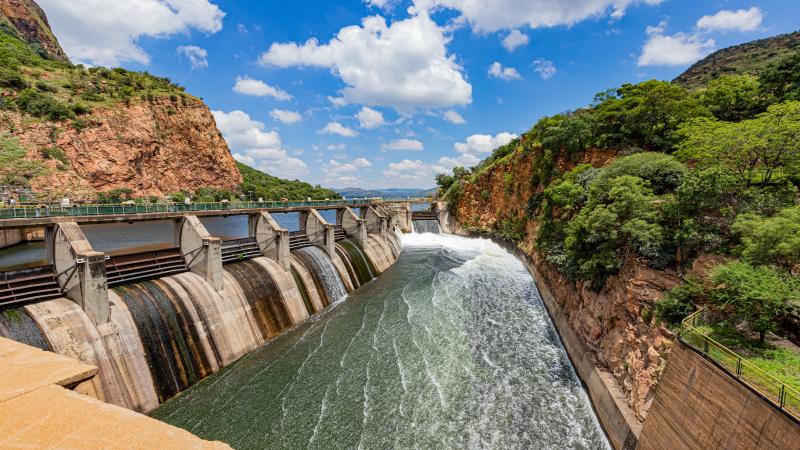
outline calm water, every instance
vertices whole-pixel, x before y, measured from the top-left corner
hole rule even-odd
[[[532,280],[520,262],[490,241],[429,234],[404,236],[406,250],[395,266],[321,316],[270,343],[163,405],[153,416],[209,439],[221,440],[239,448],[608,448],[607,442],[544,310]]]

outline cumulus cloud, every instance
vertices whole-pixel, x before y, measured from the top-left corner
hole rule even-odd
[[[284,178],[297,178],[308,175],[308,168],[304,162],[296,158],[290,157],[283,147],[279,134],[274,131],[265,131],[264,123],[254,120],[246,113],[239,110],[229,112],[212,111],[218,127],[232,151],[235,159],[265,172]]]
[[[514,51],[518,47],[526,45],[529,43],[529,37],[525,34],[514,28],[507,36],[503,38],[502,43],[503,47],[507,49],[510,52]]]
[[[465,142],[454,143],[454,149],[460,154],[470,154],[472,155],[489,153],[499,147],[506,144],[518,136],[514,133],[502,132],[494,136],[481,134],[475,134],[468,137]]]
[[[488,68],[488,74],[490,77],[497,78],[505,80],[516,80],[522,78],[518,71],[514,68],[510,67],[504,67],[500,62],[495,62]]]
[[[345,137],[353,137],[358,136],[358,132],[339,123],[340,122],[333,121],[326,124],[326,126],[319,132],[326,134],[333,134]]]
[[[404,151],[420,151],[424,149],[423,143],[417,140],[409,139],[399,139],[386,143],[382,144],[381,148],[385,150]]]
[[[647,27],[648,39],[645,43],[637,62],[639,66],[654,66],[658,65],[675,66],[687,65],[696,61],[708,54],[716,45],[714,39],[706,39],[697,33],[690,34],[679,32],[672,35],[664,34],[667,25],[664,20],[659,25]]]
[[[222,29],[222,20],[225,14],[217,5],[208,0],[146,0],[126,1],[70,0],[38,0],[38,4],[44,9],[55,34],[71,59],[96,65],[116,66],[125,61],[132,61],[142,64],[149,64],[150,57],[138,44],[138,40],[143,37],[161,38],[196,30],[206,33],[216,33]]]
[[[245,75],[244,77],[237,77],[233,90],[238,93],[246,95],[261,97],[272,97],[278,100],[285,101],[291,100],[292,96],[279,88],[271,86],[259,80],[251,78]]]
[[[208,67],[208,63],[207,58],[208,54],[206,50],[200,47],[193,45],[186,46],[180,46],[177,48],[177,52],[189,59],[192,69],[202,69]]]
[[[481,160],[481,158],[474,155],[466,153],[467,154],[462,154],[455,157],[440,157],[434,168],[437,173],[447,173],[456,167],[472,167],[478,164]]]
[[[545,59],[540,58],[533,61],[534,69],[539,75],[543,80],[547,80],[556,74],[557,70],[553,62]]]
[[[294,111],[278,109],[274,109],[269,112],[270,117],[281,122],[285,124],[292,124],[298,122],[302,120],[302,116],[298,112]]]
[[[443,113],[443,118],[447,121],[454,124],[463,124],[467,121],[457,112],[453,110],[448,110]]]
[[[460,13],[460,19],[467,21],[476,32],[492,32],[504,29],[515,29],[526,25],[532,28],[552,27],[562,25],[572,25],[588,18],[600,18],[609,16],[614,19],[621,18],[629,6],[636,3],[657,5],[663,0],[497,0],[414,0],[414,10],[418,12],[438,9],[451,9]]]
[[[341,186],[361,184],[361,181],[355,174],[364,169],[370,168],[373,164],[365,158],[361,157],[350,161],[339,161],[335,159],[331,159],[328,163],[322,166],[322,170],[325,174],[324,183],[332,185]]]
[[[340,97],[334,97],[328,96],[327,98],[328,100],[334,107],[339,108],[347,105],[347,101],[344,98]]]
[[[702,17],[697,21],[696,26],[701,29],[711,31],[725,31],[732,30],[744,32],[757,30],[761,24],[763,19],[763,13],[759,7],[752,7],[748,9],[740,9],[735,11],[727,10],[722,10],[713,15],[706,15]]]
[[[338,143],[340,144],[331,144],[326,147],[327,150],[334,151],[342,151],[346,149],[346,145],[342,143]]]
[[[363,19],[362,24],[344,27],[328,43],[322,44],[315,38],[302,43],[274,43],[260,58],[260,64],[279,67],[306,66],[327,68],[346,84],[340,94],[347,102],[390,107],[403,112],[409,112],[419,108],[441,108],[471,103],[472,87],[464,78],[461,67],[455,62],[455,57],[446,52],[450,38],[427,14],[423,13],[388,25],[385,19],[379,16],[373,16]]]
[[[379,127],[385,124],[385,122],[382,113],[378,111],[365,106],[356,114],[356,118],[359,122],[360,127],[366,129],[374,129]]]

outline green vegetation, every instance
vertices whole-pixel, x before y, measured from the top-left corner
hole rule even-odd
[[[267,201],[278,201],[284,198],[291,200],[304,200],[309,197],[316,200],[328,198],[329,199],[339,199],[340,195],[331,190],[309,184],[298,180],[290,181],[272,176],[247,166],[241,163],[237,163],[240,172],[243,178],[241,189],[242,193],[254,199],[262,198]]]
[[[691,90],[679,84],[652,80],[600,93],[589,107],[541,119],[521,138],[495,150],[491,156],[471,169],[458,168],[452,175],[440,174],[436,181],[453,211],[470,183],[500,182],[507,196],[520,188],[529,193],[524,216],[537,222],[536,248],[544,259],[571,280],[588,282],[593,289],[602,290],[608,278],[634,259],[655,268],[684,272],[699,254],[725,254],[729,261],[713,270],[706,279],[691,279],[668,293],[646,314],[674,324],[693,312],[698,304],[710,305],[729,322],[763,339],[800,312],[800,209],[798,191],[800,184],[800,102],[797,98],[800,81],[800,52],[787,53],[763,70],[746,75],[714,76],[714,81]],[[514,220],[520,211],[501,211],[492,232],[517,242],[526,239],[527,221]],[[617,157],[600,168],[581,163],[594,149],[616,151]],[[519,161],[530,161],[530,186],[525,186],[510,175]],[[465,227],[480,228],[479,218],[461,218]],[[482,183],[481,198],[475,199],[485,205],[492,200]],[[481,175],[494,168],[492,179]]]
[[[5,185],[11,185],[29,187],[31,178],[43,175],[47,173],[47,169],[42,162],[33,160],[26,159],[26,151],[20,144],[17,139],[9,137],[4,134],[0,133],[0,184]]]

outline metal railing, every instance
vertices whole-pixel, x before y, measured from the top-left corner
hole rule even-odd
[[[70,216],[124,215],[128,214],[171,213],[257,209],[274,209],[300,207],[320,207],[361,205],[381,202],[381,199],[349,199],[341,200],[283,201],[251,202],[223,202],[182,204],[178,203],[150,204],[99,204],[77,205],[64,207],[59,205],[29,206],[0,207],[0,219],[36,218]]]
[[[703,308],[685,318],[682,322],[679,336],[681,341],[711,358],[737,379],[756,391],[777,407],[800,420],[800,392],[761,369],[743,357],[719,343],[698,329],[698,326],[707,325],[707,318],[708,310]]]

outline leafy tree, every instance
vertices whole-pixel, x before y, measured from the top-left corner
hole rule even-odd
[[[789,100],[800,101],[800,50],[788,56],[764,70],[759,78],[764,91],[778,101]]]
[[[633,176],[625,175],[601,184],[593,183],[590,187],[587,203],[569,223],[566,229],[565,247],[569,256],[577,263],[581,276],[594,282],[595,287],[601,287],[607,276],[617,271],[622,263],[622,250],[628,247],[644,258],[654,258],[658,256],[664,239],[662,227],[658,223],[658,216],[653,191],[643,179]]]
[[[116,188],[107,191],[101,192],[97,194],[96,202],[100,204],[118,204],[132,199],[132,189],[126,188]]]
[[[741,237],[742,245],[742,258],[752,264],[777,264],[789,268],[797,266],[800,262],[800,206],[795,206],[783,210],[773,217],[765,217],[752,214],[745,214],[738,217],[733,225],[733,231]]]
[[[446,192],[450,187],[456,180],[455,176],[448,175],[445,173],[440,173],[436,175],[435,180],[441,191],[442,192]]]
[[[595,178],[594,183],[603,183],[610,179],[625,175],[632,175],[648,181],[656,194],[661,194],[672,191],[678,186],[683,176],[687,171],[686,167],[673,156],[654,152],[643,152],[616,159],[603,171]]]
[[[767,101],[757,78],[749,75],[724,75],[708,83],[708,87],[700,92],[700,100],[717,119],[725,121],[731,121],[735,122],[751,118],[765,110],[767,105]]]
[[[535,138],[539,140],[544,148],[559,153],[563,150],[572,153],[583,150],[593,143],[594,117],[592,112],[588,110],[578,111],[579,112],[561,114],[541,119],[533,128],[532,132]]]
[[[753,119],[735,123],[718,121],[714,119],[702,118],[695,119],[682,126],[681,133],[686,137],[680,145],[679,156],[687,160],[695,160],[701,168],[716,165],[722,165],[733,171],[748,185],[760,181],[764,184],[770,183],[777,174],[794,175],[800,168],[800,102],[786,102],[770,106],[767,111]]]
[[[703,295],[704,291],[704,287],[700,280],[689,278],[684,283],[666,292],[663,298],[655,304],[656,315],[659,319],[663,320],[672,325],[678,324],[695,310],[695,304]]]
[[[748,325],[751,330],[758,333],[760,341],[764,342],[766,333],[774,331],[778,328],[778,320],[796,309],[800,291],[800,279],[778,269],[767,266],[753,266],[746,262],[738,261],[718,266],[712,273],[712,281],[716,287],[710,294],[712,301],[728,310],[738,320]]]

